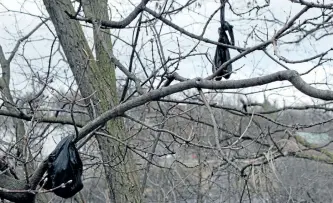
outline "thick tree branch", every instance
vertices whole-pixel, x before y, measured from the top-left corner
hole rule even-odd
[[[75,125],[70,117],[66,118],[50,117],[41,117],[24,114],[20,112],[16,112],[4,110],[0,110],[0,115],[19,119],[27,121],[33,121],[31,120],[37,121],[41,123],[51,123],[56,124],[71,125]],[[76,121],[76,126],[80,127],[84,126],[84,123],[83,123]]]
[[[296,3],[300,3],[298,4],[305,5],[311,7],[321,8],[332,9],[333,7],[333,3],[325,4],[326,3],[319,4],[321,3],[317,3],[301,0],[291,0],[291,2]],[[319,2],[318,0],[317,2]]]
[[[143,10],[145,6],[149,1],[150,0],[142,0],[140,4],[124,19],[120,21],[110,21],[101,19],[97,19],[103,27],[110,28],[117,28],[119,29],[124,28],[130,24]],[[77,21],[82,21],[93,24],[94,19],[92,18],[86,18],[80,17],[74,14],[75,15],[68,13],[70,12],[66,11],[64,12],[72,19],[79,20]]]
[[[103,113],[102,115],[90,122],[82,128],[79,135],[79,139],[80,139],[99,126],[104,124],[109,120],[121,115],[127,111],[133,108],[137,107],[150,101],[154,101],[163,97],[179,92],[193,88],[212,89],[234,89],[250,87],[263,85],[274,82],[279,81],[288,81],[292,83],[298,90],[307,95],[312,97],[317,98],[324,100],[333,100],[333,92],[328,90],[321,90],[313,87],[307,84],[299,75],[296,71],[292,70],[288,70],[284,71],[281,71],[265,76],[248,79],[239,80],[219,81],[205,80],[198,78],[184,81],[167,87],[163,87],[159,89],[153,90],[143,95],[137,97],[124,103],[120,104],[114,108],[110,110]]]

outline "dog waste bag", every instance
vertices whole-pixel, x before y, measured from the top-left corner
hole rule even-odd
[[[43,187],[43,188],[48,190],[56,188],[53,192],[58,196],[65,198],[69,198],[73,196],[83,188],[83,184],[81,178],[83,170],[83,166],[78,151],[75,146],[72,136],[68,136],[61,140],[53,152],[49,155],[48,160],[47,180]]]

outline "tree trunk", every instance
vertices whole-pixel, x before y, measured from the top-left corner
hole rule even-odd
[[[89,112],[92,119],[94,116],[94,107],[97,115],[113,107],[118,103],[116,87],[115,66],[110,61],[108,54],[104,49],[102,45],[101,38],[105,42],[111,51],[112,47],[109,31],[104,29],[99,34],[94,33],[96,56],[95,60],[84,35],[81,25],[76,21],[69,18],[65,12],[66,11],[74,15],[75,12],[70,0],[43,0],[54,26],[77,84],[82,95],[85,99],[86,104],[94,103],[95,107],[90,106]],[[123,146],[107,137],[96,136],[104,165],[106,179],[110,193],[110,199],[112,203],[119,202],[141,202],[141,196],[136,168],[132,153]],[[108,18],[107,9],[107,0],[95,0],[93,1],[83,1],[86,15],[90,15],[95,18]],[[106,125],[107,131],[113,136],[121,140],[125,137],[123,120],[119,118],[109,121]]]

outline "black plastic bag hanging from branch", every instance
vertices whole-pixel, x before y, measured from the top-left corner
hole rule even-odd
[[[221,27],[218,28],[218,32],[219,36],[218,42],[221,43],[230,45],[234,45],[234,41],[233,26],[228,23],[224,18],[225,2],[225,0],[221,0],[220,19]],[[221,65],[230,59],[230,56],[229,49],[220,45],[217,45],[214,58],[212,70],[214,74],[220,67],[221,67]],[[223,76],[225,79],[229,79],[232,71],[232,64],[230,64],[223,68],[223,70],[216,76],[216,80],[221,80]],[[229,33],[230,39],[230,41],[228,37],[227,32]]]
[[[46,183],[43,184],[43,188],[48,190],[52,189],[55,194],[63,198],[69,198],[73,196],[83,188],[83,184],[81,178],[83,170],[83,165],[78,152],[73,141],[73,136],[68,136],[61,140],[53,152],[49,155],[48,159],[48,163],[47,178]]]

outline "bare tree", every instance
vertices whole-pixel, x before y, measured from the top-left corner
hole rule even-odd
[[[69,0],[35,0],[34,4],[45,6],[37,13],[21,10],[14,10],[5,3],[0,4],[1,12],[17,17],[24,16],[35,20],[33,26],[17,31],[14,45],[0,46],[0,62],[2,73],[0,84],[2,105],[0,110],[1,120],[0,198],[5,201],[22,202],[58,202],[52,195],[52,190],[46,191],[39,186],[47,168],[47,154],[43,153],[49,144],[65,135],[74,134],[84,163],[84,190],[73,197],[78,202],[257,202],[298,202],[333,201],[326,192],[332,185],[322,184],[319,192],[317,184],[329,182],[333,155],[331,143],[333,139],[331,133],[333,92],[330,88],[332,48],[327,42],[331,41],[333,4],[290,0],[282,12],[276,8],[278,1],[221,1],[211,6],[209,2],[197,0],[181,1],[154,1],[144,0],[132,2],[116,2],[104,0],[82,0],[73,2]],[[211,37],[220,27],[219,34],[223,27],[222,18],[232,24],[235,34],[235,43],[220,43],[219,36]],[[215,63],[211,57],[217,45],[222,50],[230,50],[231,54],[214,73],[209,72]],[[233,71],[229,80],[214,80],[230,67],[232,63]],[[35,49],[38,54],[30,53],[31,47],[40,46],[40,40],[48,45],[42,50]],[[294,168],[308,168],[301,174]],[[310,178],[306,181],[297,178],[302,176]],[[25,7],[27,2],[21,1],[21,8]],[[218,17],[219,10],[226,12]],[[313,163],[322,169],[315,170]],[[313,185],[306,187],[312,179]],[[291,91],[293,98],[288,99]],[[307,99],[302,103],[302,96]],[[200,70],[201,75],[194,70]]]

